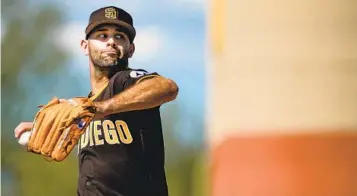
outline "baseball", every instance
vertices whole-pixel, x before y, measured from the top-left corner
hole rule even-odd
[[[22,134],[21,135],[19,139],[18,138],[18,143],[24,146],[27,145],[28,142],[30,138],[31,132],[32,131],[28,131],[26,132],[25,132]]]

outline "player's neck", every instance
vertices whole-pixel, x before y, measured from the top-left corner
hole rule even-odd
[[[103,87],[107,85],[109,81],[109,75],[108,70],[104,69],[101,69],[94,66],[90,66],[90,74],[91,90],[93,95],[99,93],[103,88]]]

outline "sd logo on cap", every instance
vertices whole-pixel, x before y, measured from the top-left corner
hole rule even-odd
[[[132,43],[136,35],[136,31],[133,25],[133,20],[130,14],[124,10],[120,8],[113,6],[107,6],[109,7],[104,7],[94,11],[90,16],[88,25],[85,30],[86,38],[87,39],[92,31],[97,27],[100,25],[109,24],[113,24],[119,26],[126,33],[129,38],[130,42]]]

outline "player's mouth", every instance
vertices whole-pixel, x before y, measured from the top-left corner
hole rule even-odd
[[[123,54],[122,50],[109,49],[105,50],[104,50],[101,52],[107,56],[120,58],[120,59],[124,57],[124,52]]]

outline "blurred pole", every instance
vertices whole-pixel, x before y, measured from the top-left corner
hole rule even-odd
[[[208,114],[208,138],[210,143],[211,161],[211,191],[214,196],[357,196],[357,15],[357,1],[353,0],[306,0],[284,1],[273,0],[267,1],[211,0],[208,15],[210,54],[208,76],[209,83]]]

